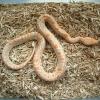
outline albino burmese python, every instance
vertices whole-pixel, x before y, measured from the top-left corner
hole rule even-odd
[[[67,42],[71,43],[75,43],[79,42],[84,44],[85,45],[89,46],[91,45],[95,45],[99,43],[100,43],[100,41],[89,37],[80,37],[80,36],[73,38],[68,34],[65,30],[61,29],[55,20],[51,15],[45,14],[41,16],[40,16],[37,22],[39,33],[40,31],[40,34],[36,32],[32,32],[27,34],[14,39],[9,41],[5,46],[3,49],[2,56],[3,60],[8,67],[15,70],[19,69],[23,67],[29,62],[32,57],[33,57],[33,64],[35,72],[39,75],[38,76],[42,78],[43,80],[48,81],[54,81],[58,79],[62,76],[64,75],[65,69],[65,55],[62,47],[59,42],[56,38],[47,28],[45,24],[45,22],[48,22],[55,32],[57,33],[64,38]],[[38,43],[36,49],[34,53],[34,49],[31,55],[26,61],[21,64],[17,65],[11,62],[11,60],[9,58],[9,54],[12,48],[16,46],[26,42],[30,40],[35,40],[33,39],[37,40]],[[56,67],[54,71],[52,72],[46,72],[42,66],[41,58],[43,53],[43,51],[45,47],[45,39],[47,40],[54,50],[57,56],[58,62]]]

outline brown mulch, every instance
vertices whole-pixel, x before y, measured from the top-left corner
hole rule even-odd
[[[76,44],[70,44],[68,43],[59,36],[57,34],[57,37],[59,40],[64,49],[66,56],[66,69],[67,69],[65,74],[64,77],[57,81],[53,82],[46,82],[40,79],[36,74],[32,65],[32,61],[29,62],[24,68],[17,71],[12,70],[10,69],[3,63],[1,55],[2,54],[2,50],[7,41],[23,34],[27,34],[27,32],[34,31],[38,31],[37,26],[36,28],[37,22],[37,20],[41,14],[47,13],[54,16],[57,21],[62,28],[66,30],[71,36],[75,37],[80,35],[81,36],[88,36],[93,37],[97,39],[99,39],[100,31],[100,4],[88,4],[84,3],[74,4],[69,4],[57,3],[59,4],[51,3],[46,3],[44,4],[33,4],[11,5],[0,5],[0,97],[36,97],[40,99],[41,100],[57,100],[66,98],[87,97],[96,96],[100,95],[100,46],[96,46],[88,47],[78,43]],[[23,44],[13,49],[10,55],[10,59],[15,63],[19,63],[24,61],[26,57],[28,57],[31,53],[32,49],[31,45],[32,41],[31,42]],[[50,45],[47,42],[46,48],[43,55],[43,67],[44,67],[46,71],[52,71],[57,62],[57,58]]]

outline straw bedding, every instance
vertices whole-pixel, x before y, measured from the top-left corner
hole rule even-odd
[[[88,4],[84,3],[74,4],[66,4],[60,3],[56,4],[52,3],[46,4],[32,4],[10,5],[0,5],[0,97],[32,97],[37,98],[40,100],[57,100],[66,98],[87,97],[100,95],[100,46],[97,46],[87,47],[83,45],[78,43],[76,44],[70,44],[68,43],[59,36],[55,34],[55,35],[58,39],[63,47],[66,55],[66,69],[67,69],[65,74],[64,77],[57,81],[53,82],[46,82],[40,79],[36,74],[32,65],[32,61],[30,61],[27,65],[27,66],[20,70],[16,71],[11,70],[7,68],[7,67],[3,62],[1,56],[2,50],[7,41],[23,34],[27,34],[29,32],[34,31],[38,31],[37,26],[36,28],[37,22],[37,20],[41,14],[47,13],[53,15],[61,27],[67,31],[70,35],[74,37],[77,36],[88,36],[93,37],[97,39],[99,39],[100,33],[100,4]],[[30,55],[32,51],[32,47],[31,45],[32,41],[29,42],[16,47],[11,51],[10,55],[10,59],[15,63],[20,63],[24,61],[26,57],[30,56]],[[43,65],[44,69],[49,72],[49,71],[53,71],[57,62],[57,59],[55,54],[53,50],[49,44],[47,43],[45,50],[42,57]],[[34,43],[36,42],[35,40]]]

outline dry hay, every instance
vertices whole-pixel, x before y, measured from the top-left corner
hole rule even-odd
[[[87,47],[81,44],[70,44],[65,41],[60,37],[56,35],[64,49],[66,56],[66,72],[63,78],[58,81],[49,83],[42,80],[37,76],[32,65],[32,61],[29,62],[26,67],[20,70],[16,71],[11,70],[7,68],[7,67],[3,62],[1,56],[2,50],[7,41],[23,34],[27,34],[27,32],[34,31],[38,31],[36,27],[37,22],[36,21],[39,17],[42,14],[47,13],[53,15],[56,19],[60,26],[64,29],[72,36],[88,36],[96,38],[100,38],[95,35],[100,35],[100,4],[82,4],[84,3],[76,4],[65,4],[59,3],[61,4],[48,3],[50,4],[35,4],[13,5],[0,5],[0,97],[36,97],[41,99],[39,100],[49,100],[47,99],[54,100],[52,99],[57,100],[67,98],[84,97],[95,96],[100,95],[100,46]],[[11,60],[16,63],[19,63],[25,60],[25,58],[29,56],[31,53],[32,49],[31,45],[32,41],[28,43],[26,43],[13,49],[10,55]],[[46,71],[51,71],[55,68],[51,66],[56,65],[57,61],[56,56],[49,44],[47,44],[42,59],[43,57],[43,67],[44,67]],[[22,31],[25,30],[24,32]]]

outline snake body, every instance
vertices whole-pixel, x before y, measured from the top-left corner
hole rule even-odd
[[[65,55],[62,47],[57,39],[53,34],[53,33],[50,32],[48,28],[47,28],[45,23],[48,22],[54,31],[62,37],[68,42],[71,43],[75,43],[79,42],[84,44],[85,45],[89,46],[91,45],[95,45],[99,43],[99,41],[93,38],[87,37],[80,37],[80,36],[73,38],[64,30],[60,28],[60,27],[57,23],[53,16],[46,14],[42,15],[41,15],[37,21],[37,26],[40,33],[34,32],[29,33],[25,35],[21,36],[10,41],[5,45],[3,49],[2,56],[3,60],[8,67],[15,70],[22,68],[27,64],[32,57],[33,57],[33,66],[35,71],[40,78],[46,81],[53,81],[57,80],[64,75],[65,69]],[[34,49],[31,55],[24,63],[17,65],[12,62],[11,61],[9,58],[9,54],[12,48],[16,46],[31,40],[35,40],[34,39],[38,42],[35,51]],[[42,66],[41,58],[45,47],[45,39],[46,39],[54,50],[56,54],[58,62],[56,67],[55,68],[53,72],[46,72]]]

